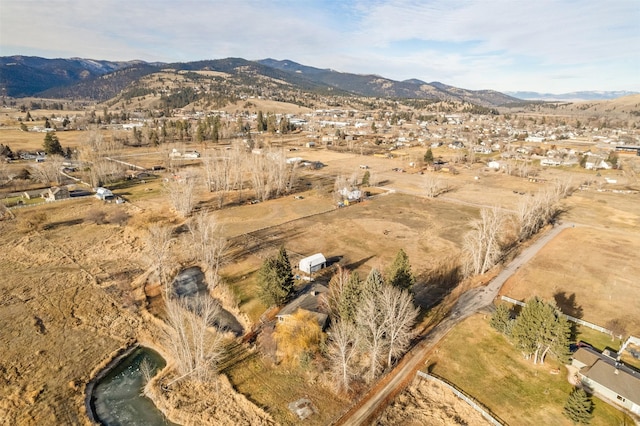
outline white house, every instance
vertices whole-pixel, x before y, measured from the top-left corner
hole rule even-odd
[[[352,190],[346,187],[338,191],[341,196],[345,199],[351,201],[357,201],[361,199],[362,197],[362,191],[358,189],[354,189]]]
[[[550,158],[545,158],[540,161],[540,165],[543,166],[560,166],[562,162],[559,160],[554,159]]]
[[[301,259],[299,263],[299,267],[300,271],[310,274],[326,267],[326,259],[322,253],[318,253],[311,256]]]
[[[597,159],[592,161],[587,161],[585,164],[585,169],[590,170],[597,170],[602,169],[609,170],[613,167],[610,164],[605,161],[601,159]]]
[[[487,165],[490,169],[499,170],[501,167],[500,163],[497,161],[491,161],[487,163]]]
[[[188,151],[190,152],[185,152],[183,155],[184,158],[188,158],[195,159],[200,158],[201,154],[199,152],[195,151]]]

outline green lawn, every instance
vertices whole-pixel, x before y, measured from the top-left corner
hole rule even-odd
[[[14,197],[8,197],[1,200],[8,207],[12,207],[17,205],[21,203],[25,205],[30,205],[41,204],[46,203],[44,199],[40,197],[28,199],[21,196]]]
[[[526,361],[507,339],[489,327],[488,318],[478,315],[467,320],[453,330],[449,334],[439,345],[427,362],[430,371],[446,379],[482,403],[510,425],[538,425],[542,424],[571,425],[570,421],[562,415],[563,407],[572,388],[567,381],[567,370],[553,359],[547,359],[544,365],[535,366],[531,361]],[[623,413],[603,402],[594,398],[595,407],[592,425],[617,425],[622,424],[624,417]],[[551,374],[555,370],[559,368],[559,374]],[[627,416],[627,424],[634,424]]]

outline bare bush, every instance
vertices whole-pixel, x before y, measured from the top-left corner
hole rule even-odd
[[[41,211],[25,215],[20,217],[19,226],[22,230],[27,231],[38,231],[42,230],[46,227],[46,223],[48,219],[47,213]]]
[[[121,209],[117,209],[109,218],[109,222],[112,223],[116,224],[120,226],[124,226],[128,221],[130,217],[130,215],[125,211]]]
[[[92,208],[92,209],[88,211],[85,217],[86,220],[93,223],[97,225],[101,225],[107,223],[107,215],[105,211],[99,208]]]

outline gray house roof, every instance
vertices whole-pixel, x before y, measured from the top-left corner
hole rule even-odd
[[[640,406],[640,373],[614,360],[588,348],[580,348],[573,357],[586,360],[593,360],[593,363],[588,364],[580,370],[580,374],[594,382],[629,400]]]
[[[328,289],[327,287],[321,284],[314,283],[306,292],[298,297],[282,308],[276,316],[280,319],[284,319],[288,316],[292,315],[299,309],[307,310],[316,316],[320,325],[324,327],[329,316],[325,312],[323,300]]]

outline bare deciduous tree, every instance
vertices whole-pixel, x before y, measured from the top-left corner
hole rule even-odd
[[[425,190],[425,193],[428,198],[434,198],[451,190],[445,181],[432,174],[428,173],[424,175],[423,186]]]
[[[519,226],[519,237],[521,241],[528,239],[553,220],[559,212],[559,200],[569,194],[571,190],[571,185],[570,181],[560,181],[553,187],[542,190],[537,193],[532,197],[526,199],[519,204],[516,216],[516,221]]]
[[[167,315],[170,327],[166,337],[166,344],[175,363],[176,370],[180,376],[175,381],[188,377],[192,380],[203,382],[209,379],[216,372],[217,366],[223,354],[222,336],[214,329],[209,326],[214,323],[220,312],[220,306],[212,298],[201,295],[187,305],[182,299],[165,298]]]
[[[222,258],[227,247],[227,240],[223,237],[219,226],[213,215],[206,211],[201,211],[192,217],[188,225],[195,256],[207,266],[209,278],[207,281],[211,291],[219,282],[219,271],[221,264]]]
[[[192,212],[195,206],[195,196],[196,178],[195,174],[185,170],[179,177],[175,177],[165,182],[164,186],[165,190],[174,209],[177,213],[184,217],[188,217]]]
[[[504,214],[496,207],[489,209],[482,209],[480,218],[472,223],[472,230],[465,235],[464,244],[464,250],[467,254],[468,260],[466,268],[468,274],[483,274],[496,264],[502,253],[500,241],[503,225],[505,221]]]
[[[47,184],[53,183],[57,185],[61,184],[61,168],[63,167],[64,157],[57,155],[49,155],[44,163],[38,163],[30,167],[30,171],[32,176],[41,183]]]
[[[205,177],[207,188],[210,192],[216,192],[218,196],[218,208],[223,207],[225,195],[231,190],[233,184],[232,178],[233,176],[233,163],[232,158],[228,155],[217,155],[210,153],[203,158],[203,162]]]
[[[115,137],[106,138],[96,129],[92,129],[89,133],[87,138],[83,144],[79,149],[79,158],[85,162],[90,163],[87,179],[92,187],[96,187],[125,178],[124,177],[125,166],[110,159],[118,150],[122,146]]]
[[[336,273],[332,277],[329,283],[329,289],[326,298],[324,299],[328,313],[331,318],[340,318],[340,309],[343,302],[343,296],[349,280],[350,274],[348,270],[340,265],[338,265]]]
[[[418,313],[418,309],[414,306],[412,297],[408,291],[390,285],[386,285],[383,290],[381,296],[381,307],[386,317],[385,326],[385,337],[387,341],[387,367],[390,367],[393,360],[404,354],[414,334],[413,329]]]
[[[380,369],[380,359],[386,351],[388,342],[385,338],[387,318],[380,305],[379,293],[373,292],[365,292],[356,312],[356,321],[360,338],[360,342],[362,347],[369,357],[369,367],[366,376],[368,384],[375,379]]]
[[[283,151],[265,150],[262,154],[255,154],[250,157],[250,163],[251,181],[257,198],[265,201],[273,196],[278,196],[288,190],[295,184],[296,170],[295,165],[288,164]]]
[[[328,347],[328,351],[330,367],[330,373],[332,377],[336,392],[348,392],[354,375],[353,364],[358,352],[358,336],[352,325],[344,321],[339,321],[331,327],[330,341]]]
[[[169,266],[170,260],[170,248],[173,242],[172,229],[169,225],[151,224],[148,229],[147,241],[147,256],[151,265],[155,270],[158,275],[160,283],[165,289],[165,293],[168,293],[167,288],[168,284],[167,277],[167,271],[171,269]]]

